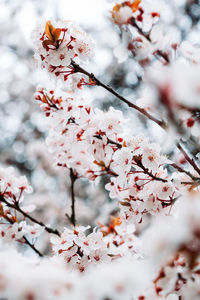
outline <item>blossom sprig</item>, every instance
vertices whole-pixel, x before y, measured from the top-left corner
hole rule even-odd
[[[16,241],[22,244],[25,244],[32,248],[34,252],[35,252],[41,257],[44,255],[36,248],[34,244],[29,241],[30,239],[33,240],[42,234],[44,228],[39,225],[40,224],[29,225],[24,221],[19,222],[19,221],[16,214],[16,210],[18,210],[19,206],[17,202],[14,204],[9,203],[1,194],[0,197],[0,218],[1,222],[0,227],[0,234],[1,242],[8,244],[13,243],[11,242]],[[28,215],[25,211],[24,213]]]
[[[54,155],[58,166],[66,167],[75,169],[80,176],[89,178],[91,180],[96,180],[104,175],[114,176],[106,186],[111,198],[119,199],[122,217],[131,222],[137,222],[141,223],[144,215],[149,214],[155,215],[161,213],[168,214],[175,201],[180,194],[182,189],[181,184],[189,184],[188,189],[192,185],[193,181],[188,180],[188,177],[179,184],[173,182],[173,178],[169,177],[166,171],[163,167],[166,164],[174,164],[160,153],[160,149],[159,145],[150,143],[148,139],[143,136],[129,137],[124,137],[125,125],[122,114],[114,110],[104,113],[98,110],[93,111],[91,106],[85,105],[84,100],[75,95],[68,97],[66,93],[63,97],[53,98],[54,103],[60,103],[55,110],[51,103],[42,100],[44,94],[54,95],[54,91],[46,92],[42,89],[36,95],[36,100],[40,100],[42,107],[50,121],[50,133],[47,139],[47,143]]]
[[[24,193],[32,193],[32,188],[29,184],[25,176],[18,176],[13,167],[6,168],[0,167],[0,218],[1,222],[0,229],[0,237],[4,243],[8,243],[12,241],[17,241],[29,245],[37,254],[42,255],[29,240],[34,240],[42,234],[44,230],[49,233],[59,235],[59,232],[46,225],[42,222],[31,216],[30,214],[34,209],[36,207],[29,205],[22,205],[24,198]],[[31,221],[33,225],[26,222]]]
[[[74,73],[73,67],[71,65],[71,59],[77,59],[86,62],[92,56],[94,47],[93,42],[86,34],[86,33],[69,21],[62,22],[58,22],[53,25],[51,21],[47,21],[45,27],[43,24],[38,26],[34,31],[32,35],[33,41],[35,46],[36,58],[39,62],[42,68],[48,70],[48,72],[59,78],[60,78],[64,81],[68,79],[68,76]]]
[[[168,65],[175,57],[181,43],[181,31],[166,23],[162,17],[166,15],[166,7],[163,1],[159,1],[151,2],[143,0],[134,12],[132,12],[129,6],[129,1],[124,1],[123,3],[114,5],[112,14],[114,22],[120,26],[121,35],[122,41],[114,51],[115,55],[121,62],[126,60],[129,56],[133,56],[144,69],[155,62],[155,57],[162,65]],[[173,15],[172,11],[168,12],[169,16]]]
[[[163,165],[173,163],[160,153],[160,149],[159,145],[150,143],[148,139],[143,136],[130,137],[130,136],[124,137],[125,125],[122,114],[115,110],[111,109],[106,114],[98,110],[93,111],[92,107],[84,104],[84,100],[74,95],[60,97],[56,98],[53,91],[48,92],[40,88],[36,94],[36,100],[40,100],[42,108],[45,112],[49,120],[50,132],[47,140],[47,144],[50,150],[54,155],[55,161],[58,166],[72,168],[76,171],[79,176],[94,180],[106,175],[113,176],[105,187],[110,193],[110,197],[118,199],[123,217],[132,222],[142,222],[142,216],[150,213],[154,215],[163,212],[169,213],[168,207],[172,206],[177,198],[181,193],[181,189],[179,185],[175,184],[164,169]],[[43,101],[43,93],[54,97],[51,103]],[[52,103],[57,103],[56,109]]]

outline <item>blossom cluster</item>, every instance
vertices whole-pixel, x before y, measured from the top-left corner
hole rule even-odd
[[[99,224],[104,237],[104,241],[106,242],[109,252],[114,258],[118,258],[126,256],[127,257],[142,257],[143,255],[140,241],[136,234],[135,235],[136,230],[135,226],[132,224],[128,224],[122,221],[119,217],[115,217],[111,216],[110,221],[111,222],[107,225]]]
[[[21,198],[23,192],[30,193],[32,193],[32,188],[28,182],[26,177],[24,176],[20,176],[18,177],[14,168],[10,167],[6,168],[0,167],[0,192],[1,196],[5,197],[9,202],[16,201],[18,202]]]
[[[24,192],[28,193],[32,193],[32,188],[29,184],[27,178],[24,176],[17,176],[16,172],[13,167],[5,168],[1,167],[0,170],[0,218],[1,222],[0,229],[0,237],[4,243],[8,243],[12,241],[23,241],[25,235],[32,240],[40,236],[44,229],[40,225],[36,224],[33,225],[27,224],[26,220],[19,221],[17,215],[17,210],[21,213],[27,213],[33,211],[34,209],[33,205],[21,205],[24,199]]]
[[[181,41],[181,32],[179,29],[168,22],[168,18],[175,18],[174,13],[170,7],[166,5],[165,1],[150,1],[146,0],[140,1],[134,0],[136,1],[124,1],[121,3],[114,6],[112,15],[114,22],[120,26],[122,37],[122,41],[115,50],[115,54],[120,61],[125,61],[129,55],[133,55],[136,60],[140,63],[142,67],[147,66],[151,63],[155,62],[155,58],[164,64],[168,64],[170,60],[176,56],[177,49]]]
[[[75,226],[77,227],[73,230],[66,228],[60,237],[52,237],[51,240],[52,246],[54,253],[63,256],[63,257],[67,264],[72,270],[76,268],[80,270],[80,272],[84,272],[87,267],[92,264],[106,263],[110,261],[110,259],[106,243],[103,240],[103,234],[95,229],[90,234],[86,235],[86,231],[90,228],[88,227],[79,226]]]
[[[47,138],[47,146],[52,153],[58,166],[74,168],[78,174],[91,180],[96,180],[103,175],[112,175],[110,182],[106,185],[106,189],[110,192],[110,197],[119,200],[121,209],[124,217],[132,222],[141,222],[144,214],[150,213],[154,215],[163,211],[169,213],[167,207],[173,204],[174,200],[181,192],[180,187],[173,183],[164,166],[172,163],[168,158],[160,153],[160,146],[155,143],[150,143],[148,138],[143,135],[138,135],[134,137],[125,133],[125,126],[126,122],[121,112],[111,107],[108,112],[103,112],[98,109],[93,110],[91,106],[86,104],[84,99],[76,95],[66,95],[60,96],[59,91],[47,91],[43,88],[39,88],[34,98],[41,103],[41,108],[44,110],[49,121],[49,134]]]
[[[135,225],[128,225],[122,222],[119,217],[114,217],[112,216],[109,224],[107,225],[100,224],[100,229],[94,228],[92,232],[90,226],[85,227],[83,226],[76,226],[73,230],[66,227],[60,237],[55,236],[51,237],[51,243],[54,254],[63,257],[64,261],[67,265],[68,269],[77,269],[81,272],[83,272],[90,266],[98,265],[103,263],[105,264],[111,262],[111,260],[123,257],[128,255],[131,257],[142,257],[142,252],[139,240],[135,234]],[[92,233],[87,234],[88,231]]]
[[[36,52],[35,57],[38,61],[43,69],[47,69],[49,73],[54,75],[59,78],[63,80],[67,80],[68,76],[74,72],[71,63],[72,59],[80,60],[86,63],[92,55],[93,51],[93,42],[86,34],[82,29],[76,26],[70,21],[59,21],[53,25],[50,21],[47,21],[45,26],[41,24],[33,31],[32,36]]]

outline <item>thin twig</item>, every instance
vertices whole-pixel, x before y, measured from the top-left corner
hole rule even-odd
[[[24,239],[26,244],[30,246],[40,257],[43,257],[43,255],[33,244],[32,245],[24,235],[23,237]]]
[[[193,180],[196,181],[194,180],[199,180],[199,178],[194,176],[188,171],[177,165],[178,164],[172,163],[174,164],[169,165],[176,169],[181,173],[185,173],[187,175]]]
[[[43,227],[44,227],[45,230],[49,233],[55,234],[59,236],[60,236],[60,234],[57,229],[53,229],[50,227],[46,226],[43,222],[36,220],[36,219],[25,212],[20,208],[18,203],[17,202],[13,204],[8,202],[1,194],[0,196],[0,202],[1,202],[5,203],[8,207],[12,208],[21,213],[22,215],[30,220],[35,223]]]
[[[72,168],[70,168],[70,172],[71,186],[71,215],[70,217],[67,213],[65,214],[69,220],[72,224],[74,226],[76,225],[76,221],[75,204],[75,200],[74,185],[77,178],[76,174],[75,173]]]
[[[72,60],[71,65],[73,66],[74,70],[74,72],[78,72],[83,74],[89,77],[97,86],[101,86],[119,99],[125,103],[130,107],[136,110],[143,115],[157,124],[162,128],[165,129],[167,129],[167,125],[164,120],[160,120],[156,118],[150,114],[144,109],[139,107],[128,100],[115,91],[113,88],[108,85],[105,84],[101,81],[92,73],[90,73],[83,68]]]
[[[153,180],[160,181],[164,183],[168,182],[168,180],[163,178],[157,177],[155,174],[154,176],[151,172],[150,173],[148,169],[143,166],[145,165],[143,165],[140,157],[134,156],[134,160],[137,164],[137,166],[138,166],[143,170],[145,174],[149,175]]]
[[[178,149],[182,152],[185,158],[188,162],[199,175],[200,175],[200,169],[196,164],[193,158],[190,158],[189,156],[183,148],[179,142],[177,142],[176,145]]]
[[[159,181],[161,181],[165,183],[169,181],[168,180],[163,178],[158,177],[155,175],[153,175],[147,168],[146,169],[142,163],[141,159],[137,158],[137,156],[134,156],[134,159],[137,165],[143,170],[145,174],[149,175],[152,179]],[[193,181],[197,181],[195,182],[181,182],[181,184],[186,184],[190,185],[195,184],[199,185],[200,179],[199,177],[197,177],[193,176],[190,172],[185,170],[174,163],[170,165],[172,166],[180,172],[183,173],[187,174]],[[110,139],[108,139],[108,143],[115,145],[118,149],[121,149],[123,146],[121,144]],[[102,139],[103,138],[99,135],[95,135],[94,137],[98,139]]]
[[[165,130],[169,127],[168,126],[164,120],[159,120],[154,117],[147,112],[143,109],[132,103],[125,98],[119,94],[108,85],[107,85],[102,82],[92,73],[90,73],[76,63],[72,60],[71,64],[73,67],[75,72],[79,72],[89,77],[90,80],[91,78],[93,82],[94,81],[97,86],[101,86],[102,87],[121,100],[125,103],[130,107],[136,110],[157,124],[162,128]],[[190,159],[190,158],[185,151],[184,152],[187,155],[185,156],[188,161],[198,173],[200,176],[200,170],[195,163],[193,159]],[[183,152],[182,149],[183,150],[179,143],[176,144],[176,145],[181,152]],[[185,173],[193,179],[190,173],[186,171],[183,172]]]

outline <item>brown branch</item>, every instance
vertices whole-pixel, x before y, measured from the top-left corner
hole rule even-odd
[[[200,183],[200,178],[198,177],[193,176],[190,172],[185,170],[174,163],[170,165],[172,166],[176,169],[181,173],[184,173],[190,177],[193,181],[193,182],[181,182],[181,184],[186,184],[190,185],[197,184],[197,187]],[[143,170],[145,174],[149,175],[152,179],[159,181],[166,182],[168,182],[169,181],[163,178],[157,177],[157,176],[152,174],[152,173],[148,171],[148,169],[144,167],[140,158],[137,158],[137,156],[134,156],[134,159],[138,166]],[[108,139],[108,143],[115,145],[118,149],[121,149],[122,147],[123,146],[119,143],[112,140]],[[102,139],[103,138],[99,135],[95,135],[94,137],[98,139]],[[195,180],[197,182],[194,182]]]
[[[96,85],[102,87],[118,98],[125,103],[130,107],[136,110],[146,117],[151,120],[157,124],[162,128],[165,130],[169,127],[168,126],[164,120],[159,120],[154,117],[151,115],[145,110],[132,103],[125,98],[119,94],[108,85],[106,85],[102,82],[92,73],[90,73],[84,69],[72,60],[71,64],[74,69],[75,72],[79,72],[85,75],[90,79],[95,82]],[[200,176],[200,170],[195,163],[194,160],[189,158],[189,157],[184,150],[182,151],[182,146],[180,149],[180,143],[176,144],[176,145],[181,152],[184,152],[187,156],[185,156],[188,161],[198,173]],[[191,173],[182,169],[181,173],[182,172],[186,173],[189,176],[194,180],[198,180],[198,178],[194,177]],[[151,173],[147,174],[153,178]],[[148,39],[148,35],[144,35],[147,39]],[[161,179],[161,181],[165,182],[165,179]],[[113,144],[112,140],[109,142]],[[139,33],[142,33],[141,29]],[[139,30],[138,28],[140,27],[136,28]],[[179,170],[180,172],[180,167]]]
[[[130,107],[134,109],[143,115],[147,118],[151,120],[160,126],[161,128],[166,129],[167,129],[167,125],[164,120],[160,120],[156,118],[150,114],[144,109],[139,107],[128,100],[115,91],[113,88],[108,85],[105,84],[101,81],[92,73],[90,73],[84,69],[72,60],[71,65],[73,66],[74,70],[74,72],[78,72],[83,74],[85,75],[94,82],[97,86],[101,86],[102,87],[106,90],[108,91],[119,99],[125,103]]]
[[[71,186],[71,215],[70,217],[67,213],[65,214],[69,220],[72,224],[74,226],[76,225],[76,221],[75,204],[75,200],[74,185],[77,178],[76,174],[75,173],[72,168],[70,168],[70,172]]]
[[[172,163],[174,164],[169,165],[176,169],[181,173],[185,173],[187,175],[193,180],[196,181],[194,180],[199,180],[199,178],[194,176],[188,171],[177,165],[178,164]]]
[[[121,100],[125,103],[130,107],[136,110],[157,124],[162,128],[165,130],[167,130],[168,126],[164,120],[159,120],[154,117],[147,112],[143,109],[132,103],[122,96],[115,91],[108,85],[106,85],[99,80],[93,73],[90,73],[81,67],[76,63],[73,61],[72,60],[71,64],[73,67],[75,72],[79,72],[86,75],[87,76],[95,82],[96,84],[97,85],[102,87]],[[190,159],[188,155],[186,153],[186,156],[185,156],[188,161],[193,167],[197,172],[200,176],[200,170],[195,163],[193,159]],[[180,149],[180,143],[177,143],[176,145],[181,152],[185,151]],[[180,130],[180,123],[179,126],[179,130],[182,134],[183,133],[182,126]],[[184,171],[186,174],[192,178],[187,171]],[[174,116],[172,119],[173,123],[175,121]]]
[[[155,175],[153,175],[147,168],[146,169],[142,163],[141,158],[138,156],[134,156],[134,160],[137,164],[137,166],[138,166],[143,170],[145,174],[149,175],[153,180],[160,181],[165,183],[169,181],[168,180],[163,178],[158,177]]]
[[[190,158],[189,156],[183,148],[180,143],[177,143],[176,145],[178,149],[182,152],[185,158],[188,162],[199,175],[200,175],[200,169],[196,164],[193,158]]]
[[[43,255],[34,245],[29,242],[25,236],[23,236],[24,239],[26,244],[30,246],[33,250],[34,251],[41,257],[43,257]]]
[[[21,213],[22,215],[30,220],[35,223],[43,227],[44,227],[45,230],[49,233],[55,234],[59,236],[60,236],[60,234],[57,229],[52,229],[52,228],[47,226],[42,222],[37,220],[33,217],[29,215],[20,208],[18,202],[14,203],[15,204],[9,203],[1,194],[0,196],[0,202],[1,202],[5,203],[8,207],[12,208]]]

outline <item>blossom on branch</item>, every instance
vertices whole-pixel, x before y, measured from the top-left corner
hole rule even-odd
[[[87,62],[89,58],[93,55],[93,49],[94,47],[93,42],[82,29],[76,26],[70,21],[60,21],[56,23],[52,24],[51,21],[47,21],[46,25],[42,24],[38,25],[35,29],[32,34],[32,39],[34,44],[35,50],[35,57],[41,66],[41,68],[46,69],[50,73],[59,78],[65,81],[69,75],[74,73],[73,67],[71,65],[71,60],[75,59],[79,61]]]

